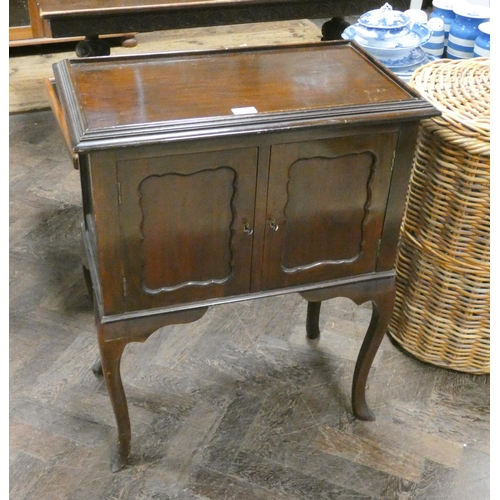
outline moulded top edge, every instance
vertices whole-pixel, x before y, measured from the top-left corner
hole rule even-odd
[[[326,109],[330,119],[351,113],[367,115],[392,110],[397,113],[400,108],[422,110],[427,104],[422,97],[373,60],[361,49],[351,43],[323,43],[237,50],[145,55],[132,57],[94,58],[90,60],[68,60],[55,66],[56,83],[63,95],[63,104],[80,135],[92,136],[120,134],[126,136],[136,131],[141,135],[145,130],[162,128],[166,134],[172,128],[207,128],[252,125],[259,122],[268,125],[271,120],[300,122],[314,119]]]

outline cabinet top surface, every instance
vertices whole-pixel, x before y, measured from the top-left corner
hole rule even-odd
[[[279,119],[296,123],[319,114],[328,118],[376,114],[381,112],[399,114],[402,105],[406,111],[413,109],[425,116],[433,108],[421,97],[351,43],[335,42],[329,43],[219,51],[139,55],[67,60],[54,65],[56,83],[64,107],[72,109],[73,115],[68,121],[79,121],[82,133],[99,135],[99,131],[117,135],[120,131],[156,127],[156,132],[166,132],[169,126],[174,126],[178,132],[183,127],[200,129],[209,126],[230,127],[261,122],[275,123]]]

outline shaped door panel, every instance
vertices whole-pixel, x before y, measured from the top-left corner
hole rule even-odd
[[[374,271],[376,266],[377,250],[383,226],[385,209],[391,180],[393,156],[397,139],[397,132],[350,136],[301,143],[276,145],[272,147],[267,213],[263,276],[264,290],[321,281]]]
[[[196,301],[248,292],[251,255],[257,156],[257,149],[241,149],[229,151],[200,153],[121,161],[117,164],[118,182],[120,193],[119,214],[123,256],[124,296],[127,311]]]

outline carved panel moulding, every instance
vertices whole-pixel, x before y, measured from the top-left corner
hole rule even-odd
[[[186,286],[205,286],[213,284],[222,284],[230,279],[234,265],[233,258],[232,239],[234,220],[234,207],[236,172],[227,166],[214,169],[200,170],[188,175],[175,173],[149,176],[142,181],[139,187],[142,219],[140,223],[142,240],[143,290],[149,294],[173,291]],[[211,257],[211,267],[195,266],[208,253]],[[190,230],[187,246],[184,235],[187,222]],[[211,276],[210,272],[215,271],[214,265],[217,269],[217,276]],[[191,212],[196,212],[197,217],[188,217]],[[217,198],[212,197],[217,190]],[[185,266],[179,265],[182,260]],[[228,208],[224,212],[221,207]],[[188,267],[186,261],[191,262]]]
[[[286,222],[284,252],[282,256],[282,270],[287,273],[292,273],[323,265],[340,265],[354,261],[360,257],[365,241],[365,228],[370,210],[372,198],[372,183],[376,166],[376,157],[373,152],[368,151],[332,158],[320,157],[299,159],[290,166],[287,187],[287,203],[284,209]],[[305,262],[299,248],[292,243],[298,239],[299,235],[312,243],[313,251],[308,254],[309,259],[315,254],[315,260]],[[309,221],[319,217],[323,219],[323,226],[331,229],[318,234]],[[346,214],[357,214],[358,224],[343,222]],[[338,248],[338,240],[350,243]],[[339,178],[343,179],[342,183],[337,182]],[[347,186],[348,180],[353,182]],[[357,226],[358,232],[354,231]]]

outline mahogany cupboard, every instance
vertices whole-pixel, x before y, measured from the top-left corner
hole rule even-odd
[[[353,412],[359,419],[374,419],[364,397],[368,372],[387,327],[394,300],[394,259],[419,122],[438,113],[429,103],[350,41],[314,44],[213,51],[67,60],[54,65],[55,80],[49,86],[56,114],[81,177],[83,209],[84,270],[93,293],[101,360],[94,369],[105,377],[118,428],[118,444],[111,468],[116,471],[126,464],[131,442],[130,420],[120,374],[120,359],[127,342],[142,341],[163,325],[196,321],[211,305],[297,291],[308,301],[307,336],[317,338],[321,301],[339,296],[347,296],[359,304],[371,300],[374,314],[359,353],[353,380]]]

